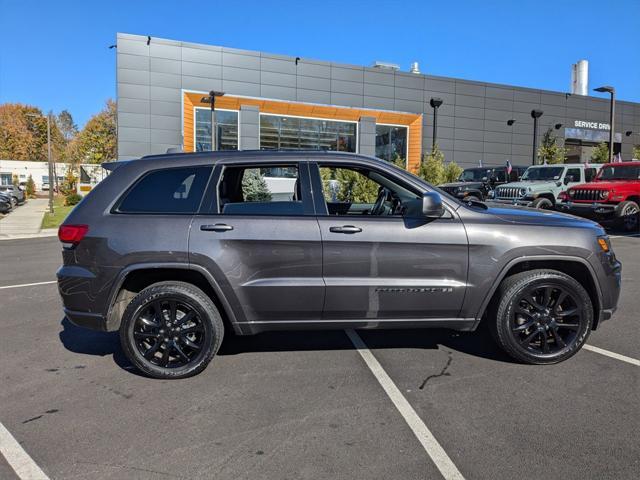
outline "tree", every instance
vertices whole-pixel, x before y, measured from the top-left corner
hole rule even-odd
[[[34,179],[33,181],[32,175],[29,175],[27,180],[25,186],[26,193],[28,198],[35,198],[35,188],[36,190]]]
[[[242,189],[244,201],[255,202],[271,201],[272,197],[263,175],[259,170],[261,169],[253,168],[251,169],[245,169],[242,181]]]
[[[553,130],[550,126],[543,135],[542,140],[537,152],[538,157],[540,164],[548,163],[549,164],[555,164],[564,163],[566,158],[566,149],[558,144],[556,135],[553,132]]]
[[[445,166],[443,176],[443,183],[447,183],[454,182],[459,178],[461,173],[463,172],[463,168],[457,165],[455,162],[451,161]]]
[[[70,143],[69,148],[69,160],[74,163],[91,163],[96,164],[104,162],[112,161],[116,159],[116,104],[110,98],[106,103],[102,111],[90,118],[85,126]]]
[[[592,152],[591,157],[591,161],[595,163],[607,163],[610,161],[608,144],[606,142],[602,142],[596,146]]]
[[[57,125],[63,136],[66,142],[70,142],[77,135],[78,131],[77,125],[74,122],[71,113],[65,109],[57,115],[56,120]]]
[[[633,159],[640,160],[640,145],[635,145],[633,149]]]

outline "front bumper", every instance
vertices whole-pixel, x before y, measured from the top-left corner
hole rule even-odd
[[[533,199],[525,198],[515,198],[513,199],[490,199],[489,202],[502,205],[519,206],[528,207],[532,205]]]
[[[614,220],[618,215],[618,204],[610,204],[595,202],[587,203],[569,202],[563,202],[556,205],[557,210],[566,213],[587,218],[601,220]]]
[[[63,310],[66,317],[68,319],[75,325],[81,327],[99,331],[108,331],[106,325],[106,320],[102,314],[83,312],[75,311],[64,308]]]

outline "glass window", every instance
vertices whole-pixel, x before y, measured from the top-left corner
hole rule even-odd
[[[217,150],[238,150],[238,112],[232,111],[216,110],[215,114]],[[203,108],[195,108],[195,147],[196,151],[211,151],[211,110]]]
[[[572,168],[567,170],[565,177],[565,179],[572,175],[573,178],[572,182],[580,182],[581,180],[581,170],[578,168]]]
[[[142,177],[126,195],[116,210],[122,213],[194,214],[199,207],[205,187],[212,167],[204,166],[202,167],[174,168],[154,171]]]
[[[376,157],[387,161],[394,162],[399,161],[406,164],[408,133],[408,128],[406,127],[383,125],[376,125]]]
[[[636,165],[629,165],[620,164],[616,165],[612,165],[602,168],[598,179],[603,181],[612,180],[640,180],[640,166]]]
[[[534,181],[538,180],[542,181],[559,180],[563,173],[565,167],[537,166],[533,166],[528,168],[522,177],[522,180]]]
[[[277,116],[262,114],[260,118],[260,149],[265,150],[281,149],[285,150],[298,149],[356,152],[356,123],[285,116]]]
[[[12,182],[12,174],[10,173],[0,173],[0,185],[10,185]]]
[[[410,204],[420,198],[415,193],[380,174],[372,170],[345,167],[321,166],[320,173],[323,185],[323,193],[329,215],[371,215],[378,216],[401,215]]]
[[[283,164],[274,166],[264,167],[225,167],[219,186],[218,196],[220,213],[235,215],[303,215],[302,191],[298,175],[298,168],[296,164]]]

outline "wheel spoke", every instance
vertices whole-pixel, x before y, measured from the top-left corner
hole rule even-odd
[[[534,309],[538,310],[542,310],[543,308],[541,304],[536,301],[533,295],[534,294],[528,293],[524,298],[525,301],[531,305]]]
[[[197,324],[190,327],[184,329],[179,332],[182,335],[198,332],[199,333],[204,331],[203,325]]]
[[[530,327],[535,323],[533,320],[531,320],[519,325],[512,329],[515,332],[519,332],[527,330]]]
[[[575,323],[563,323],[560,322],[556,323],[556,328],[568,328],[572,330],[578,330],[580,326],[579,324]]]
[[[154,338],[158,338],[159,335],[155,333],[143,332],[134,332],[134,337],[137,338],[141,339]]]
[[[195,343],[185,335],[181,335],[181,339],[184,344],[189,347],[195,350],[200,350],[201,346]]]
[[[554,307],[554,311],[559,311],[559,309],[567,297],[568,294],[566,292],[562,291],[561,291],[555,303]]]
[[[148,360],[150,360],[155,354],[158,350],[161,344],[161,341],[157,340],[159,341],[154,342],[156,343],[144,352],[143,356]]]
[[[549,306],[551,299],[551,295],[552,289],[551,287],[547,287],[543,289],[545,290],[544,291],[542,303],[542,307],[545,308]]]
[[[191,320],[195,315],[195,312],[191,310],[178,320],[177,321],[177,325],[179,326],[184,324]]]
[[[558,347],[562,348],[566,347],[566,344],[559,334],[557,328],[555,326],[551,328],[551,332]]]
[[[521,345],[526,345],[524,346],[530,345],[531,341],[539,334],[538,330],[536,330],[530,334],[524,339],[520,341]]]
[[[143,317],[139,317],[140,322],[147,326],[155,328],[159,328],[161,324],[157,323],[157,322],[155,318],[150,319],[148,318]]]
[[[162,366],[167,367],[169,363],[170,357],[170,344],[166,342],[162,356],[160,361]]]
[[[169,304],[169,321],[173,323],[176,319],[176,301],[170,299]]]
[[[556,312],[556,315],[560,317],[564,317],[574,315],[578,312],[579,309],[576,307],[572,308],[570,308],[566,310],[561,310]]]
[[[522,307],[519,305],[517,305],[514,310],[515,312],[525,316],[530,317],[532,316],[532,313],[528,310],[527,309]]]
[[[157,300],[153,302],[153,308],[155,313],[155,317],[154,318],[158,324],[160,324],[164,323],[164,317],[161,300]]]
[[[541,342],[540,346],[544,354],[545,353],[549,353],[549,348],[547,336],[545,331],[540,331],[539,334],[541,338]]]
[[[190,359],[189,358],[178,344],[179,343],[175,342],[173,344],[174,348],[179,355],[188,363]]]

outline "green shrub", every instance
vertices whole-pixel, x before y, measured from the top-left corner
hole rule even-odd
[[[72,206],[77,204],[81,201],[83,197],[80,195],[76,193],[71,193],[65,197],[65,205],[68,206]]]
[[[35,192],[36,188],[34,180],[33,181],[32,175],[29,175],[26,183],[25,186],[26,193],[28,198],[35,198]]]
[[[592,152],[591,157],[591,161],[595,163],[607,163],[610,161],[608,144],[605,142],[601,142],[596,146]]]

